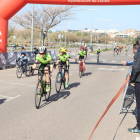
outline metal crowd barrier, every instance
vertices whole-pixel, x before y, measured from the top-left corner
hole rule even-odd
[[[119,114],[123,113],[126,109],[126,111],[131,111],[135,113],[136,115],[136,111],[132,109],[130,109],[131,106],[133,102],[136,103],[135,97],[134,86],[133,88],[130,84],[130,81],[128,81],[125,88],[123,92],[123,96],[119,111]],[[132,70],[132,66],[130,66],[128,70],[128,72],[126,77],[127,79],[129,75],[130,77]]]
[[[10,67],[11,68],[16,66],[16,59],[17,59],[21,56],[21,52],[9,52],[5,53],[0,53],[0,69],[5,69],[6,67]],[[33,52],[26,52],[26,55],[28,59],[28,63],[29,65],[34,63],[35,59],[35,56]],[[48,51],[48,52],[52,57],[53,61],[57,60],[56,59],[56,55],[55,51]]]

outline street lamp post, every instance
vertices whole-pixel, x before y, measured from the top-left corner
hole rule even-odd
[[[102,20],[104,19],[100,19],[98,20],[106,21],[106,25],[105,36],[105,50],[107,48],[106,45],[106,38],[107,26],[107,22],[110,21],[115,20],[113,19],[108,19]]]
[[[34,5],[33,3],[32,14],[32,25],[31,38],[31,51],[33,51],[33,39],[34,27]]]
[[[92,46],[92,36],[93,24],[93,19],[94,11],[99,10],[104,10],[102,9],[82,9],[85,10],[89,10],[93,11],[92,14],[92,21],[91,32],[91,36],[90,43]]]

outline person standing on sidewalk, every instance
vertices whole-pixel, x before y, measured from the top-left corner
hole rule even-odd
[[[136,127],[132,128],[128,128],[128,131],[132,133],[140,133],[140,48],[139,48],[136,53],[134,57],[134,63],[132,69],[132,71],[130,79],[131,86],[135,87],[135,91],[136,103],[137,112],[136,113],[137,115],[136,120],[137,118],[137,123]]]

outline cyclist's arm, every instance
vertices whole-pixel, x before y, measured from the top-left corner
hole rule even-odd
[[[133,61],[131,62],[127,62],[126,65],[128,66],[133,65],[134,62]]]

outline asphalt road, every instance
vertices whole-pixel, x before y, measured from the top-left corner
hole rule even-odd
[[[35,89],[37,81],[37,75],[29,77],[23,76],[20,80],[16,76],[16,68],[4,70],[0,70],[0,111],[0,140],[88,140],[94,126],[101,115],[111,100],[115,95],[123,84],[125,80],[126,74],[129,67],[127,66],[122,66],[121,64],[123,60],[132,61],[132,47],[129,51],[128,56],[125,56],[124,50],[119,56],[114,56],[112,51],[102,53],[99,65],[96,62],[96,55],[89,55],[86,62],[86,66],[85,77],[79,78],[78,68],[78,64],[74,64],[74,59],[71,59],[70,73],[69,90],[64,90],[62,89],[60,93],[56,93],[55,88],[55,78],[58,70],[54,70],[52,74],[52,89],[51,94],[50,101],[46,103],[43,97],[40,109],[35,109]],[[134,140],[140,135],[135,135],[128,133],[127,129],[130,127],[134,127],[136,124],[135,116],[130,113],[123,113],[119,116],[118,113],[122,98],[123,94],[122,94],[113,105],[109,111],[103,119],[93,135],[92,140]],[[135,104],[132,104],[131,108],[135,109]]]

